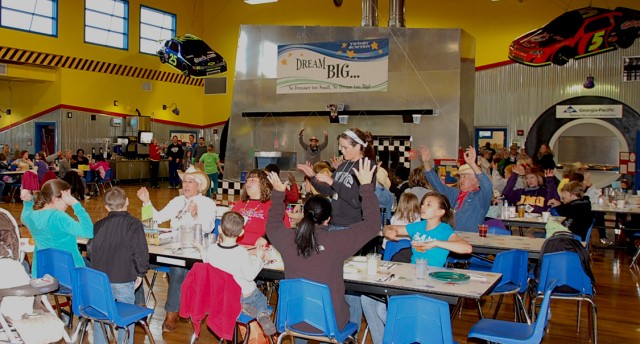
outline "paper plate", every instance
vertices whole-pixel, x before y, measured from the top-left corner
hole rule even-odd
[[[366,262],[366,257],[364,256],[354,256],[350,259],[354,262]]]
[[[346,274],[359,274],[360,272],[361,271],[357,268],[352,266],[344,266],[343,271]]]
[[[449,271],[439,271],[435,272],[432,272],[428,274],[431,277],[438,280],[448,282],[461,282],[466,281],[470,279],[470,276],[465,274]]]

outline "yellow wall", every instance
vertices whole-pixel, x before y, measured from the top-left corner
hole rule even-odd
[[[98,60],[165,71],[178,72],[160,63],[156,56],[139,54],[138,40],[140,4],[177,14],[178,34],[192,33],[201,37],[214,49],[225,57],[229,66],[227,91],[225,95],[203,95],[202,88],[191,86],[152,81],[153,92],[143,92],[140,85],[146,80],[66,69],[56,72],[57,81],[38,83],[28,82],[14,83],[13,100],[14,122],[60,104],[65,104],[131,115],[137,107],[146,115],[153,113],[156,118],[205,126],[227,120],[230,113],[236,50],[239,26],[243,24],[282,25],[360,26],[362,1],[358,0],[345,0],[341,8],[336,8],[330,0],[280,0],[276,4],[248,5],[241,0],[130,0],[129,5],[129,49],[125,51],[84,43],[84,1],[59,1],[59,15],[58,38],[0,28],[0,45],[4,46]],[[476,38],[476,67],[506,61],[508,45],[515,37],[545,24],[565,11],[588,6],[609,7],[624,6],[640,10],[640,0],[505,0],[500,1],[480,0],[406,0],[406,26],[410,28],[462,28]],[[379,0],[379,26],[388,26],[388,0]],[[6,81],[0,81],[0,109],[8,106]],[[161,108],[162,104],[178,103],[182,114],[178,117]],[[6,125],[4,115],[0,120],[0,128]],[[113,101],[118,99],[120,106],[114,108]]]

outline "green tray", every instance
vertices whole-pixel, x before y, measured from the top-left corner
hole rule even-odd
[[[461,282],[466,281],[470,279],[470,276],[462,273],[453,272],[449,271],[439,271],[437,272],[432,272],[428,274],[431,277],[438,280],[448,282]]]

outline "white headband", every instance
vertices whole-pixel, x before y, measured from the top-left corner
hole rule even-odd
[[[363,141],[358,137],[356,133],[355,133],[349,129],[348,129],[343,133],[345,134],[355,141],[356,143],[360,144],[365,148],[367,147],[367,143]]]

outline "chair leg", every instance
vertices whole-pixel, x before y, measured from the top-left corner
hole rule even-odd
[[[155,341],[151,332],[148,325],[146,318],[142,318],[144,319],[140,319],[138,322],[143,328],[146,334],[149,339],[150,344],[155,344]],[[195,332],[194,335],[195,337]]]
[[[635,255],[634,256],[630,265],[630,269],[636,267],[634,268],[638,268],[637,261],[640,256],[640,246],[636,251]]]
[[[496,319],[502,304],[504,295],[499,295],[498,303],[497,304],[494,311],[493,318],[494,319]],[[514,307],[516,306],[514,303]]]
[[[514,305],[518,304],[517,305],[516,311],[520,322],[523,322],[522,316],[524,315],[524,318],[527,324],[531,325],[532,323],[527,312],[524,301],[520,296],[518,293],[514,294]]]
[[[577,324],[576,333],[578,333],[580,332],[580,328],[581,312],[581,300],[577,301]]]
[[[477,307],[480,320],[484,318],[484,316],[481,303],[481,299],[476,299]]]
[[[150,297],[153,297],[154,301],[154,308],[152,309],[155,309],[157,301],[155,294],[153,291],[153,287],[155,284],[157,277],[158,273],[159,272],[155,271],[154,272],[151,282],[149,282],[147,277],[145,274],[144,278],[145,282],[146,283],[149,290],[145,299],[145,304],[149,305]]]
[[[287,334],[288,333],[285,332],[281,333],[278,337],[276,344],[281,344],[282,340]]]
[[[365,344],[366,342],[366,338],[368,334],[369,330],[368,324],[365,328],[364,333],[362,337],[362,339],[361,344]]]

